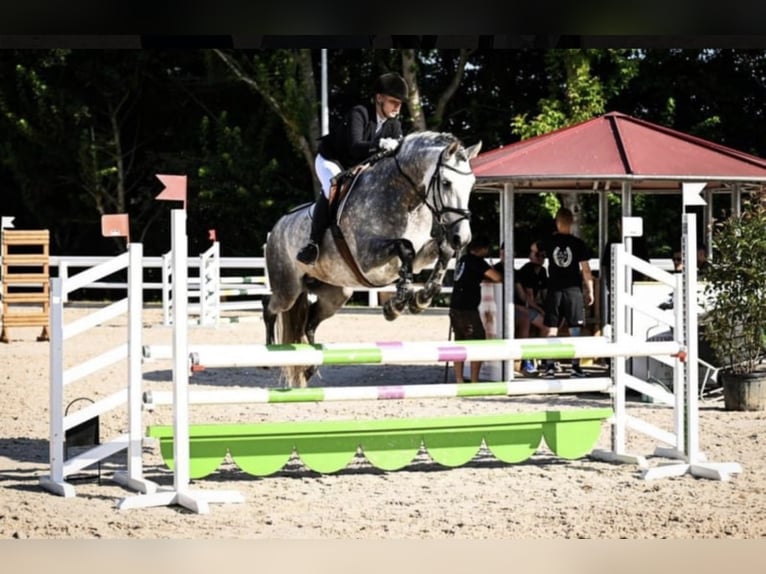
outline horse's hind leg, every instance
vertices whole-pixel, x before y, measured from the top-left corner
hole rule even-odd
[[[283,315],[291,313],[299,298],[303,292],[303,285],[293,276],[283,275],[278,282],[272,282],[272,293],[263,299],[263,318],[266,329],[266,344],[273,344],[278,343],[276,329],[278,320],[282,315],[283,323],[285,318]],[[289,333],[283,332],[282,337],[288,340],[278,341],[282,343],[299,342],[291,340],[295,338],[295,333]]]
[[[276,323],[278,316],[276,313],[272,312],[269,306],[270,300],[270,296],[263,296],[262,301],[263,317],[266,329],[266,344],[271,345],[275,343],[276,339]]]
[[[317,295],[317,299],[309,308],[305,334],[308,340],[311,344],[315,344],[315,333],[319,324],[326,319],[334,315],[349,299],[353,293],[353,290],[324,283],[318,283],[311,286],[311,292]]]

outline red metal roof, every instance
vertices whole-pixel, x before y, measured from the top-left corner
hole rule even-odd
[[[473,170],[477,177],[477,184],[487,181],[526,181],[530,186],[537,187],[544,180],[573,183],[584,180],[632,180],[638,184],[645,179],[648,187],[657,187],[661,180],[672,182],[699,180],[712,181],[766,181],[766,160],[752,155],[618,112],[612,112],[588,121],[482,153],[472,160]]]

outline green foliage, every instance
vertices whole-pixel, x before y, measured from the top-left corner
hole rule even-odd
[[[718,360],[726,369],[738,374],[747,374],[756,370],[765,348],[766,310],[766,203],[766,195],[762,194],[743,203],[743,209],[740,216],[732,216],[717,225],[713,238],[713,257],[705,271],[706,288],[705,294],[709,301],[704,320],[706,327],[706,337]]]
[[[279,159],[286,156],[271,153],[269,143],[286,148],[289,144],[280,136],[283,132],[273,116],[257,117],[251,122],[241,117],[242,125],[237,125],[227,112],[222,112],[217,118],[203,117],[200,123],[200,161],[196,176],[199,187],[194,209],[199,223],[198,236],[203,238],[205,229],[215,228],[227,256],[260,256],[268,232],[279,217],[298,202],[301,197],[309,199],[311,182],[301,170],[292,169],[293,177],[285,176],[290,159]]]
[[[514,132],[523,139],[551,132],[567,126],[586,121],[604,113],[607,99],[622,90],[638,72],[638,62],[635,51],[627,50],[594,50],[556,50],[548,52],[546,59],[546,69],[549,81],[549,95],[538,102],[539,111],[531,120],[526,113],[515,115],[511,122]]]
[[[145,244],[146,254],[160,254],[168,249],[168,203],[153,200],[160,190],[155,173],[188,174],[190,253],[204,250],[208,227],[218,229],[225,255],[257,255],[271,225],[289,208],[312,199],[317,187],[313,175],[313,154],[319,133],[320,55],[319,49],[227,50],[236,71],[213,50],[0,50],[0,193],[4,215],[17,215],[17,226],[50,228],[53,253],[96,254],[124,247],[100,237],[99,215],[125,210],[129,212],[132,238]],[[453,77],[460,50],[415,50],[421,102],[430,127],[454,133],[469,145],[481,140],[485,151],[616,110],[758,155],[766,153],[766,52],[759,50],[473,50],[459,86],[437,119],[437,106]],[[402,51],[390,49],[336,49],[328,51],[329,114],[339,113],[353,103],[370,100],[372,82],[381,71],[401,71]],[[677,222],[680,203],[675,196],[634,195],[634,214],[645,215],[645,236],[654,256],[667,256],[678,235]],[[528,242],[547,232],[560,199],[555,195],[520,194],[515,200],[516,250],[524,256]],[[475,193],[470,207],[478,227],[500,230],[497,196]],[[597,208],[590,200],[596,194],[580,195],[580,235],[595,247]],[[406,130],[413,128],[405,105],[402,118]],[[610,205],[619,206],[619,194],[610,195]]]

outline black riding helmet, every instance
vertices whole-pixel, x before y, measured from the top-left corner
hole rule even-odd
[[[405,102],[408,97],[408,87],[403,77],[395,73],[386,73],[379,76],[375,84],[375,92],[393,97]]]

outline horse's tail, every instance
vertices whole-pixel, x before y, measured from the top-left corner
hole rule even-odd
[[[308,298],[307,293],[302,292],[298,297],[292,307],[281,314],[281,344],[307,343],[308,340],[305,333],[308,316],[308,312],[310,304]],[[308,378],[307,368],[302,366],[287,366],[282,368],[282,374],[287,381],[290,387],[306,387]]]

